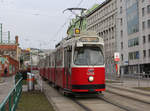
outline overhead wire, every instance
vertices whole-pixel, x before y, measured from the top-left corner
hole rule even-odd
[[[61,26],[57,32],[56,33],[54,37],[58,35],[63,28],[65,27],[69,20],[71,20],[71,17],[74,15],[70,15],[64,24],[62,25]],[[78,8],[82,3],[84,0],[81,0],[77,5],[76,7]],[[96,0],[99,4],[101,2],[97,0]],[[53,40],[56,41],[56,40],[57,39]]]
[[[69,20],[70,22],[70,20],[73,15],[70,15],[64,24],[62,25],[61,26],[58,30],[54,35],[54,37],[58,35],[61,30],[65,27],[68,22]],[[82,3],[84,0],[81,0],[77,5],[78,8]]]

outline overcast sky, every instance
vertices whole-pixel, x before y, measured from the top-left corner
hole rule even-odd
[[[70,20],[70,19],[74,17],[71,12],[68,12],[62,13],[66,8],[77,7],[90,8],[95,4],[99,4],[106,0],[0,0],[0,23],[3,23],[3,31],[5,32],[9,30],[11,31],[11,39],[14,39],[14,36],[17,35],[19,36],[19,40],[21,48],[26,48],[30,47],[39,48],[45,48],[49,49],[50,48],[54,48],[54,45],[60,41],[64,36],[65,38],[66,29]]]

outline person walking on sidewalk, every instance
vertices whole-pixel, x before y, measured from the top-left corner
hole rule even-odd
[[[6,67],[4,70],[4,76],[6,76],[8,71]]]

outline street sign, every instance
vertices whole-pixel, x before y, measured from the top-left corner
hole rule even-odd
[[[119,52],[115,52],[114,55],[114,61],[120,61],[120,56]]]

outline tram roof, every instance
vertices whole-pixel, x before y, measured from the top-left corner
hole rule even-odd
[[[58,47],[65,44],[69,42],[74,42],[78,40],[83,37],[98,37],[99,38],[99,42],[104,43],[103,38],[98,36],[95,31],[84,31],[79,34],[75,34],[71,36],[69,36],[60,41],[55,47]]]

